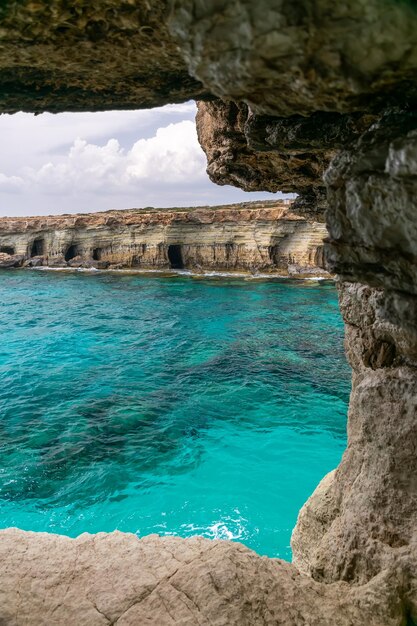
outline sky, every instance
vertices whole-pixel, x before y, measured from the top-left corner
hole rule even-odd
[[[83,113],[44,114],[36,116],[30,114],[0,115],[0,217],[42,215],[65,213],[92,212],[111,209],[208,205],[278,198],[282,194],[248,193],[230,186],[218,186],[211,182],[206,173],[206,158],[198,142],[194,120],[196,109],[194,102],[148,110]]]

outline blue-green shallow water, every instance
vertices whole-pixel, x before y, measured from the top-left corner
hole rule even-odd
[[[282,281],[129,275],[11,271],[0,273],[0,526],[70,534],[118,529],[145,535],[151,533],[237,538],[262,554],[290,558],[289,538],[299,509],[324,474],[338,464],[345,444],[345,427],[350,378],[342,347],[343,330],[333,283]]]

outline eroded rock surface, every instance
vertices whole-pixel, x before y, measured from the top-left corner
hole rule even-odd
[[[34,2],[30,0],[4,0],[0,9],[0,79],[2,86],[0,106],[3,111],[30,110],[85,110],[153,106],[213,94],[218,97],[246,102],[259,113],[288,117],[296,114],[309,115],[317,111],[353,111],[380,110],[390,103],[416,98],[415,71],[417,67],[417,14],[414,4],[408,1],[352,0],[347,4],[336,4],[327,0],[297,2],[264,0],[224,0],[201,2],[194,0],[123,0],[65,1]]]
[[[12,113],[21,110],[37,112],[50,111],[82,111],[153,107],[172,102],[180,102],[192,98],[208,97],[209,93],[200,82],[191,77],[180,52],[167,28],[168,4],[165,0],[97,0],[32,2],[28,0],[4,0],[0,7],[0,111]]]
[[[258,113],[288,117],[296,114],[309,115],[317,111],[336,111],[340,112],[382,110],[388,103],[416,99],[417,37],[417,12],[413,3],[405,1],[353,0],[347,3],[335,3],[328,0],[302,1],[243,0],[207,2],[195,0],[173,0],[174,11],[170,19],[171,32],[175,34],[188,62],[191,73],[200,80],[217,96],[226,100],[245,101]]]
[[[268,132],[268,122],[257,116],[251,116],[246,104],[217,101],[207,103],[201,102],[198,105],[197,128],[199,140],[207,156],[207,171],[212,181],[220,185],[231,184],[247,191],[267,190],[273,192],[280,191],[310,194],[324,192],[322,176],[331,158],[336,153],[330,149],[321,150],[316,153],[308,152],[308,144],[302,149],[286,149],[285,139],[280,140],[276,151],[273,142],[269,143],[265,136]],[[318,213],[318,217],[322,219],[322,213]]]
[[[327,220],[330,235],[327,256],[329,266],[345,280],[358,280],[375,286],[417,294],[417,129],[417,115],[412,111],[390,110],[361,137],[351,150],[344,151],[334,160],[326,174],[329,205]]]
[[[399,568],[414,579],[417,568],[417,520],[414,512],[417,506],[416,469],[417,412],[416,408],[417,388],[416,380],[417,352],[417,334],[415,329],[405,329],[400,316],[387,318],[386,311],[387,301],[385,292],[357,284],[341,284],[340,289],[341,308],[346,324],[346,351],[353,370],[353,382],[349,413],[348,435],[349,443],[340,465],[335,472],[324,479],[300,513],[292,541],[296,564],[301,570],[314,576],[318,580],[343,580],[364,582],[384,570]]]
[[[337,470],[321,484],[302,510],[293,537],[295,563],[318,580],[364,582],[380,572],[399,568],[408,582],[412,599],[414,621],[416,617],[415,573],[417,569],[417,329],[415,254],[416,205],[413,192],[416,151],[414,113],[396,110],[388,112],[362,136],[358,143],[334,158],[326,175],[329,205],[327,216],[329,239],[324,249],[330,267],[339,273],[340,308],[346,325],[345,349],[353,373],[348,425],[348,447]]]
[[[261,557],[240,544],[223,541],[212,541],[197,537],[188,539],[148,537],[140,540],[134,535],[116,532],[110,534],[82,535],[75,540],[62,536],[9,529],[0,533],[0,560],[3,573],[0,588],[0,623],[12,626],[26,624],[66,626],[103,626],[111,624],[138,626],[149,624],[153,626],[231,626],[289,625],[302,626],[350,626],[354,624],[372,626],[402,626],[406,601],[395,592],[402,582],[394,575],[382,575],[363,587],[350,587],[345,583],[323,585],[298,572],[294,567],[284,561]]]
[[[144,209],[61,216],[0,219],[0,249],[13,251],[13,255],[0,256],[0,267],[33,266],[57,266],[111,268],[163,268],[218,270],[277,271],[283,274],[300,275],[311,272],[326,274],[319,266],[323,261],[323,238],[328,234],[324,224],[306,218],[294,212],[290,204],[271,201],[212,207],[201,207],[185,209]]]
[[[25,256],[23,255],[10,254],[2,252],[0,252],[0,268],[4,269],[21,267],[25,260]]]
[[[256,191],[260,190],[294,192],[301,196],[297,203],[297,212],[314,216],[316,220],[323,221],[326,207],[325,190],[323,175],[331,160],[341,148],[359,138],[375,119],[374,115],[356,113],[347,115],[321,112],[305,117],[299,115],[286,118],[254,114],[246,104],[217,100],[210,102],[199,102],[196,120],[199,141],[207,156],[207,171],[212,181],[220,185],[231,184],[247,191]]]

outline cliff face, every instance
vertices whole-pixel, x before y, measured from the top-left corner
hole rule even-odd
[[[346,349],[353,373],[348,425],[348,446],[339,467],[322,481],[301,512],[293,538],[294,566],[241,553],[243,549],[224,544],[189,554],[189,561],[175,572],[162,566],[156,555],[171,547],[171,539],[156,541],[153,555],[135,552],[139,570],[122,567],[131,538],[106,537],[118,566],[108,588],[89,575],[85,601],[97,609],[88,623],[229,624],[333,624],[409,626],[417,623],[417,451],[416,272],[417,88],[417,10],[411,0],[352,0],[346,4],[323,0],[277,1],[269,0],[170,0],[149,4],[146,0],[47,2],[5,0],[0,10],[0,111],[79,110],[154,105],[199,96],[206,102],[199,107],[199,136],[208,157],[208,171],[213,180],[250,189],[300,191],[295,209],[326,220],[330,234],[324,250],[329,268],[339,274],[341,308],[346,324]],[[94,572],[95,546],[70,541],[8,531],[2,536],[7,574],[2,574],[0,617],[8,624],[51,621],[79,623],[79,568]],[[135,586],[145,570],[153,581]],[[132,571],[136,580],[129,586],[124,583]],[[105,604],[105,598],[113,598],[114,612]],[[126,607],[140,605],[130,616]],[[69,607],[66,616],[58,613],[62,606]],[[72,559],[63,566],[60,554]],[[186,554],[188,542],[178,540]]]
[[[353,372],[348,428],[349,444],[341,463],[325,488],[321,485],[303,510],[294,537],[295,556],[302,569],[320,580],[367,581],[382,570],[402,572],[412,593],[412,615],[416,617],[417,601],[415,573],[417,569],[417,454],[417,379],[416,228],[417,118],[413,112],[396,110],[388,112],[350,148],[335,158],[324,177],[328,187],[329,208],[327,214],[330,235],[326,248],[328,266],[340,274],[340,306],[346,325],[346,353]]]
[[[348,115],[318,112],[306,118],[300,115],[283,118],[255,114],[245,103],[225,102],[218,100],[211,102],[199,102],[196,120],[199,141],[207,156],[207,172],[213,182],[221,185],[230,184],[248,191],[268,190],[272,192],[281,191],[298,193],[306,201],[296,202],[297,212],[313,216],[316,220],[323,221],[326,204],[323,175],[331,160],[342,147],[361,135],[375,119],[373,115],[358,113]]]
[[[39,218],[0,218],[0,266],[38,265],[110,268],[164,268],[218,270],[278,271],[292,275],[311,272],[324,272],[317,267],[323,260],[323,239],[327,232],[324,224],[308,220],[293,212],[288,204],[277,202],[260,202],[218,207],[202,207],[194,209],[149,209]]]

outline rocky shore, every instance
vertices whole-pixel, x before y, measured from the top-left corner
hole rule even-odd
[[[296,213],[289,202],[269,201],[210,207],[163,209],[147,208],[88,214],[22,218],[0,218],[0,268],[23,267],[58,267],[112,269],[130,268],[153,269],[174,269],[278,272],[282,275],[301,276],[308,274],[327,274],[321,267],[323,260],[323,239],[327,233],[323,223]]]

